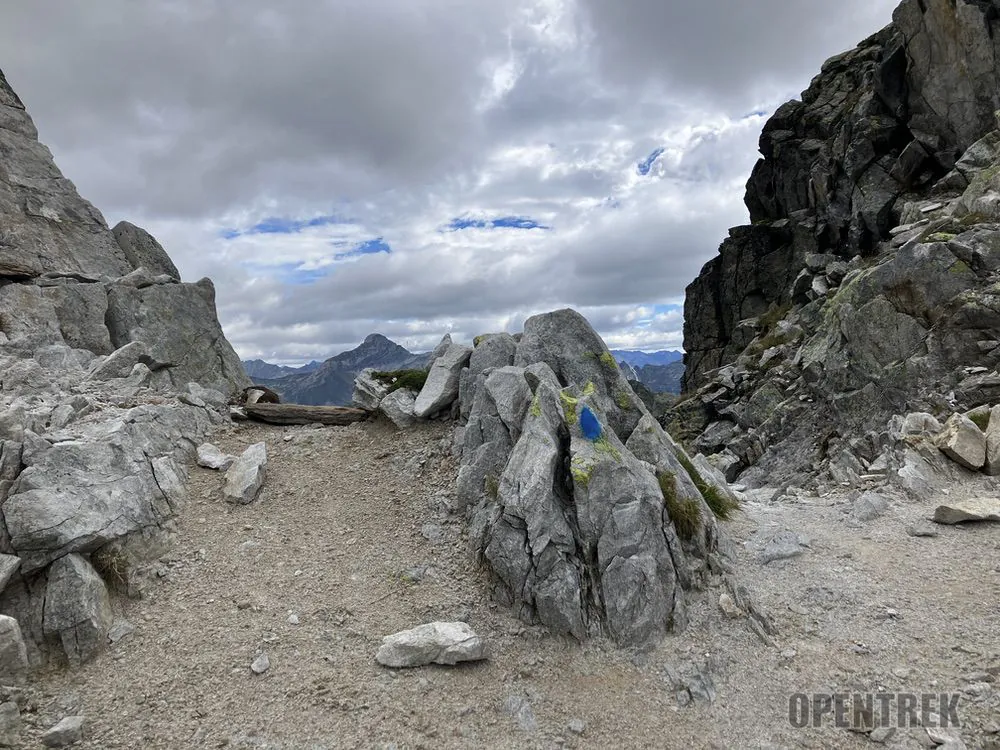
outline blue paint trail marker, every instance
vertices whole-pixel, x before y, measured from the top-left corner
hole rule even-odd
[[[593,442],[599,439],[602,434],[602,429],[600,423],[595,415],[589,407],[584,406],[581,411],[580,416],[580,426],[584,437]]]

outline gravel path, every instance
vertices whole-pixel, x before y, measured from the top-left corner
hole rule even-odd
[[[858,530],[844,523],[845,498],[836,496],[747,505],[729,528],[740,555],[740,577],[779,628],[773,646],[765,645],[742,620],[723,618],[717,588],[692,598],[689,628],[649,654],[629,654],[599,642],[581,645],[526,626],[489,602],[485,578],[469,554],[461,520],[448,512],[456,469],[447,425],[428,425],[404,434],[378,423],[342,428],[280,428],[244,424],[216,436],[215,443],[231,454],[263,439],[270,455],[263,499],[248,507],[222,503],[220,474],[193,466],[176,544],[144,599],[117,603],[136,630],[78,672],[44,674],[23,700],[26,747],[39,747],[37,736],[66,714],[85,714],[87,739],[76,747],[111,748],[856,748],[875,747],[869,737],[827,725],[798,730],[788,724],[788,697],[794,693],[895,690],[962,691],[962,736],[970,748],[991,747],[990,723],[1000,718],[994,680],[1000,671],[1000,525],[942,529],[938,538],[911,538],[904,528],[929,514],[933,506],[895,504],[889,514]],[[394,671],[379,667],[372,658],[383,636],[430,620],[466,620],[490,643],[491,660],[475,665]],[[809,547],[795,559],[760,565],[760,549],[783,528],[809,537]],[[898,730],[884,747],[925,748],[925,731]],[[248,667],[266,651],[269,670],[257,676]]]

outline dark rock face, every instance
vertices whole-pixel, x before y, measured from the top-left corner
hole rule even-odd
[[[734,229],[715,260],[710,261],[688,289],[685,313],[686,386],[696,386],[704,373],[734,360],[747,344],[749,331],[739,329],[738,320],[760,316],[768,307],[792,304],[794,288],[791,283],[805,267],[805,256],[811,253],[825,253],[845,259],[872,256],[900,219],[903,201],[923,192],[954,167],[957,159],[970,145],[996,126],[994,113],[1000,106],[1000,84],[996,61],[999,4],[993,0],[904,0],[894,14],[894,22],[850,51],[828,60],[799,101],[785,103],[765,125],[760,141],[761,159],[752,172],[745,199],[754,226]]]
[[[999,396],[1000,318],[996,308],[996,272],[1000,267],[1000,139],[994,112],[1000,107],[1000,79],[995,36],[1000,27],[1000,2],[979,0],[903,0],[890,26],[826,64],[800,100],[782,105],[765,127],[759,143],[762,155],[748,183],[746,201],[754,225],[736,228],[689,288],[685,309],[686,396],[664,420],[685,443],[714,454],[713,461],[731,479],[750,466],[743,482],[814,482],[828,475],[837,483],[894,470],[888,450],[900,431],[889,426],[894,416],[914,412],[941,414],[993,404]]]

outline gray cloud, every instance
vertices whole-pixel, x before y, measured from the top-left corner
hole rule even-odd
[[[681,302],[684,289],[732,225],[746,221],[741,190],[754,160],[761,118],[742,119],[750,107],[772,108],[805,87],[825,56],[844,50],[885,24],[892,6],[887,0],[849,0],[836,4],[788,0],[682,2],[678,0],[514,0],[326,0],[279,7],[264,0],[101,0],[35,0],[0,10],[0,65],[26,104],[63,170],[112,222],[124,217],[147,226],[167,247],[187,279],[209,274],[216,282],[221,320],[240,353],[288,362],[329,356],[377,330],[415,348],[430,348],[445,330],[470,338],[484,330],[517,329],[528,315],[565,304],[580,308],[618,345],[678,346],[680,318],[661,306]],[[226,241],[221,231],[246,228],[271,215],[298,220],[331,213],[351,220],[351,226],[323,226],[292,235],[253,235]],[[527,216],[552,230],[493,229],[440,232],[455,216]],[[393,252],[337,262],[345,247],[382,236]],[[665,149],[644,177],[636,165],[657,147]],[[323,277],[302,285],[306,272]]]

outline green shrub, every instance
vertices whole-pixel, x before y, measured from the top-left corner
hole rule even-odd
[[[677,457],[689,475],[709,507],[717,517],[723,520],[728,519],[733,511],[738,509],[739,505],[721,492],[713,485],[706,482],[685,454],[679,453]]]
[[[700,508],[697,502],[689,498],[683,500],[677,497],[676,476],[671,472],[661,472],[657,477],[668,513],[674,525],[678,535],[683,540],[688,541],[694,538],[701,528],[701,521]]]
[[[423,387],[428,376],[428,370],[410,369],[409,370],[385,371],[377,371],[372,373],[372,377],[380,382],[384,385],[389,386],[389,393],[404,387],[419,392]]]
[[[783,320],[790,311],[792,307],[790,303],[779,305],[772,303],[768,310],[758,318],[758,324],[762,331],[770,331],[779,321]]]

